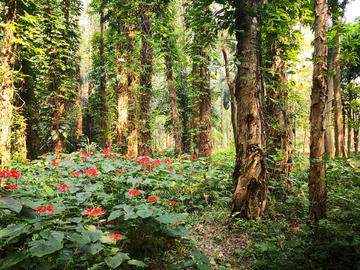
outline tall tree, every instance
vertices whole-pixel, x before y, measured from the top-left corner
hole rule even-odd
[[[0,128],[0,165],[9,164],[11,157],[11,129],[10,129],[12,118],[13,109],[12,106],[12,101],[14,94],[14,69],[17,46],[15,42],[15,24],[17,21],[16,11],[17,7],[17,0],[5,0],[5,22],[6,24],[4,32],[4,44],[2,48],[1,69],[0,110],[1,115]]]
[[[140,12],[141,16],[140,28],[141,34],[141,50],[140,54],[141,70],[140,76],[139,109],[139,114],[138,131],[139,135],[138,142],[138,155],[141,156],[148,152],[151,156],[152,152],[151,143],[152,139],[151,130],[151,101],[152,93],[153,57],[152,32],[152,20],[154,5],[153,0],[144,0],[141,4]]]
[[[262,89],[260,73],[259,45],[260,32],[258,26],[259,22],[259,17],[254,15],[262,0],[245,0],[241,1],[233,2],[236,16],[236,22],[237,56],[238,68],[235,85],[235,93],[237,104],[237,129],[238,143],[236,146],[236,162],[233,177],[233,181],[235,189],[233,196],[232,213],[240,212],[240,215],[248,217],[250,219],[255,219],[263,215],[268,205],[268,198],[266,180],[266,166],[264,150],[266,146],[264,132],[264,121],[262,103],[263,89]]]
[[[326,45],[327,39],[326,32],[328,28],[328,0],[317,0],[314,5],[315,23],[313,71],[313,81],[311,97],[311,104],[310,121],[311,125],[310,134],[310,157],[309,188],[309,199],[311,203],[309,219],[312,223],[317,224],[319,220],[326,217],[327,194],[325,178],[326,174],[326,170],[325,163],[321,160],[325,153],[325,108],[327,100],[327,78],[325,72],[327,68],[328,46]]]

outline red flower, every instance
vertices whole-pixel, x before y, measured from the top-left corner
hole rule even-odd
[[[102,212],[104,211],[100,208],[93,207],[95,208],[91,209],[86,209],[86,215],[90,216],[88,217],[93,216],[100,216],[104,214],[106,212]]]
[[[120,239],[122,237],[120,236],[122,235],[116,234],[111,233],[109,237],[111,239],[114,241],[116,241]]]
[[[160,152],[159,150],[158,155],[160,155],[164,154],[161,150]]]
[[[161,161],[159,160],[153,160],[152,163],[152,165],[155,165],[156,164],[160,166],[161,165]]]
[[[170,206],[171,205],[173,205],[178,204],[174,201],[169,201]]]
[[[91,157],[91,154],[89,153],[81,152],[80,154],[84,156],[85,157]]]
[[[94,148],[89,149],[92,151],[96,151],[96,149]]]
[[[190,154],[189,159],[194,158],[194,159],[198,157],[194,154],[192,155],[191,156]]]
[[[124,173],[128,170],[124,169],[120,169],[121,174],[122,173]]]
[[[56,167],[60,164],[59,163],[54,161],[54,162],[51,163],[52,166]]]
[[[153,201],[158,202],[159,200],[157,196],[149,196],[147,200],[147,201],[151,202],[149,201]]]
[[[5,169],[2,171],[0,171],[0,177],[3,178],[7,178],[12,177],[16,178],[20,177],[20,172],[16,170],[11,170]]]
[[[140,195],[142,193],[138,190],[134,189],[130,189],[128,193],[131,197],[132,196]]]
[[[168,167],[167,171],[171,172],[175,170],[173,169],[169,169]]]
[[[72,171],[71,176],[75,176],[76,177],[80,175],[82,173],[80,172],[73,172]]]
[[[181,157],[180,160],[185,160],[185,158],[183,157]]]
[[[205,154],[209,154],[211,152],[209,151],[205,151]]]
[[[55,147],[55,150],[59,150],[58,151],[63,149],[61,148],[63,147]]]
[[[58,191],[66,191],[64,190],[69,189],[73,186],[69,186],[66,184],[62,185],[59,185],[57,188]]]
[[[300,190],[299,190],[295,193],[300,194],[304,193]]]
[[[91,168],[83,172],[85,174],[90,175],[88,176],[93,175],[94,177],[98,176],[98,174],[95,168]]]
[[[143,154],[148,155],[149,155],[149,152],[147,151]]]
[[[98,166],[98,164],[94,164],[94,166]]]
[[[180,173],[180,175],[183,175],[183,173]]]
[[[36,208],[36,212],[43,212],[45,213],[46,211],[50,212],[54,212],[53,206],[51,205],[47,206],[41,207],[36,207],[35,210]]]
[[[22,201],[18,202],[21,204],[25,204],[26,203]]]
[[[172,162],[168,159],[164,159],[163,163],[168,164],[172,164]]]
[[[86,161],[86,158],[84,157],[80,159],[83,161]]]
[[[218,162],[221,163],[225,163],[222,161]]]
[[[7,187],[14,189],[18,189],[18,185],[12,184],[8,184]]]
[[[214,169],[215,169],[219,168],[215,166]]]
[[[355,169],[351,169],[351,171],[355,172],[356,170]]]
[[[1,195],[0,194],[0,198],[8,199],[8,197]]]
[[[46,158],[48,154],[46,153],[41,156],[44,158]]]
[[[195,171],[191,171],[191,173],[195,173]]]

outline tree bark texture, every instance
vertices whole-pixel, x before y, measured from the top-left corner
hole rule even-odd
[[[77,65],[76,70],[77,86],[78,88],[76,101],[77,117],[76,140],[79,145],[80,139],[82,136],[83,117],[82,116],[82,87],[80,67],[81,66]]]
[[[142,15],[140,29],[142,35],[140,57],[141,65],[140,82],[139,105],[139,114],[138,131],[139,135],[138,142],[138,155],[143,156],[147,152],[152,156],[152,149],[151,144],[152,140],[151,129],[151,104],[152,88],[153,60],[153,46],[150,42],[152,38],[152,20],[153,0],[145,0],[143,3],[141,13]]]
[[[177,155],[181,155],[182,153],[182,132],[181,123],[179,115],[177,98],[175,85],[173,79],[173,60],[171,56],[168,54],[171,52],[167,52],[165,56],[166,74],[167,81],[169,94],[170,104],[173,123],[174,132],[175,150],[175,154]]]
[[[328,47],[323,43],[327,43],[327,37],[325,33],[328,29],[328,0],[317,0],[314,5],[315,17],[315,33],[314,54],[313,83],[311,96],[310,129],[310,170],[308,187],[309,185],[309,198],[311,205],[308,218],[313,224],[317,224],[319,220],[326,217],[326,210],[327,195],[325,178],[326,174],[326,168],[322,158],[325,154],[325,108],[327,100],[327,83],[326,72],[328,71],[327,66]]]
[[[347,124],[348,130],[347,147],[347,157],[351,157],[351,153],[352,137],[352,109],[350,105],[351,104],[348,104],[348,108],[347,113],[348,111],[348,126]],[[350,98],[349,102],[351,103],[351,94],[349,93]]]
[[[291,173],[293,168],[292,163],[292,151],[291,130],[288,117],[288,103],[287,78],[285,73],[286,65],[280,56],[283,51],[275,45],[281,41],[275,38],[275,41],[270,50],[272,58],[270,67],[273,75],[270,78],[270,86],[267,90],[267,107],[266,105],[269,130],[268,135],[272,143],[268,147],[268,154],[277,157],[279,154],[282,159],[279,161],[275,160],[274,169],[269,169],[270,176],[274,179],[281,179],[285,181],[286,177]],[[291,181],[288,185],[292,186]]]
[[[340,54],[341,48],[341,41],[342,37],[340,35],[336,37],[336,45],[333,49],[332,53],[332,57],[334,60],[334,69],[335,75],[333,76],[334,104],[334,120],[335,124],[334,128],[335,138],[335,157],[345,157],[345,150],[344,127],[342,110],[341,87],[341,58]],[[333,18],[333,24],[338,23],[342,23],[342,19],[340,16],[337,20]]]
[[[328,98],[326,103],[325,112],[325,125],[326,133],[325,138],[326,142],[325,149],[325,156],[329,159],[333,159],[335,154],[334,149],[334,142],[331,129],[332,127],[331,115],[332,107],[333,96],[334,92],[333,83],[333,76],[328,76],[327,80],[328,92]],[[334,60],[333,57],[333,53],[330,60],[329,71],[333,70],[333,64]]]
[[[104,65],[105,65],[104,46],[104,24],[100,22],[100,35],[101,33],[100,42],[100,64],[101,68],[100,83],[99,92],[101,100],[102,108],[100,115],[100,127],[101,141],[101,145],[102,147],[106,147],[109,142],[107,133],[107,129],[108,109],[106,95],[106,77]],[[103,19],[104,15],[103,11],[101,11],[100,18]]]
[[[228,54],[225,43],[226,41],[227,35],[225,30],[223,30],[222,35],[222,49],[223,57],[225,65],[225,72],[226,76],[227,84],[229,88],[231,100],[231,121],[233,129],[233,133],[234,137],[235,145],[238,145],[237,138],[237,122],[236,115],[237,109],[236,107],[237,103],[235,99],[235,89],[234,82],[231,77],[230,66],[228,58]]]
[[[17,47],[15,42],[14,23],[16,23],[16,16],[17,0],[7,0],[5,3],[5,20],[6,25],[4,31],[4,44],[2,48],[1,71],[2,79],[0,93],[0,126],[0,165],[10,164],[11,155],[11,126],[13,110],[12,105],[12,101],[14,93],[14,84],[13,86],[15,57]]]
[[[254,11],[261,2],[260,0],[253,1],[249,0],[244,0],[237,3],[236,12],[237,16],[236,20],[237,30],[244,30],[236,32],[237,43],[237,61],[241,62],[238,66],[235,87],[235,93],[237,104],[237,128],[238,144],[236,147],[236,159],[235,170],[233,174],[233,181],[235,189],[233,196],[232,213],[239,212],[241,216],[245,216],[251,219],[256,219],[263,215],[268,205],[268,198],[266,180],[266,166],[264,150],[266,146],[264,132],[264,123],[262,107],[262,93],[261,86],[259,52],[258,48],[260,33],[257,26],[258,22],[258,18],[249,15],[246,7],[251,7]]]

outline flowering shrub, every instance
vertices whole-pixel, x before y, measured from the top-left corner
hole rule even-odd
[[[98,173],[96,169],[95,168],[91,168],[83,172],[85,174],[90,176],[91,175],[95,176],[94,177],[98,176]]]
[[[121,237],[121,235],[117,234],[111,233],[109,237],[111,239],[114,241],[116,241],[120,239]]]
[[[62,185],[59,185],[57,188],[58,191],[66,191],[64,190],[69,189],[73,186],[69,186],[66,184]]]
[[[134,189],[130,189],[128,192],[129,195],[132,196],[136,196],[141,194],[142,193],[138,190]]]
[[[158,202],[159,200],[157,196],[149,196],[147,200],[148,202],[153,201]]]
[[[18,185],[13,184],[9,184],[6,186],[12,189],[18,189]]]
[[[50,212],[54,212],[53,206],[51,205],[43,207],[35,207],[37,213],[38,212],[43,212],[45,213],[46,211]]]
[[[90,216],[88,217],[93,216],[101,216],[106,212],[102,212],[104,211],[100,208],[93,207],[95,208],[91,209],[86,209],[86,215]]]
[[[16,178],[20,177],[20,172],[16,170],[11,170],[5,169],[1,171],[0,172],[0,178],[7,178],[12,177]]]

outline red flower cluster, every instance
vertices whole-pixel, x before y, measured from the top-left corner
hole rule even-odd
[[[209,154],[211,152],[209,151],[205,151],[205,154]]]
[[[117,154],[114,154],[106,153],[106,156],[110,158],[113,157],[118,157]]]
[[[147,201],[151,202],[149,201],[153,201],[158,202],[159,200],[157,196],[149,196],[147,200]]]
[[[160,155],[165,154],[161,151],[159,151],[158,154]]]
[[[80,159],[83,161],[86,161],[86,158],[84,157]]]
[[[69,186],[66,184],[62,185],[59,185],[57,188],[58,191],[66,191],[64,190],[69,189],[73,186]]]
[[[147,151],[143,154],[148,155],[149,155],[149,152]]]
[[[16,178],[20,177],[20,172],[16,170],[10,170],[6,169],[2,171],[0,171],[0,178],[7,178],[12,177]]]
[[[303,193],[300,189],[299,191],[298,189],[297,194],[302,194]]]
[[[80,154],[84,156],[85,157],[91,157],[91,154],[89,153],[81,152]]]
[[[92,209],[87,209],[86,211],[86,215],[91,216],[100,216],[104,214],[106,212],[103,212],[101,208],[97,208],[95,207]]]
[[[172,162],[168,159],[164,159],[163,163],[168,164],[172,164]]]
[[[219,161],[219,163],[225,163],[223,161]]]
[[[108,152],[109,151],[114,148],[110,146],[110,147],[104,149],[104,151]]]
[[[116,234],[111,233],[109,237],[111,239],[114,241],[116,241],[120,239],[122,237],[120,236],[122,235]]]
[[[171,205],[173,205],[178,204],[174,201],[169,201],[170,206]]]
[[[56,167],[60,164],[59,163],[54,161],[54,162],[51,163],[52,166]]]
[[[191,171],[191,173],[195,173],[195,171]]]
[[[156,164],[160,166],[161,165],[161,161],[159,160],[153,160],[152,163],[152,165],[155,165]]]
[[[82,173],[80,172],[73,172],[72,171],[71,176],[75,176],[76,177],[80,175]]]
[[[124,169],[120,169],[121,174],[122,173],[124,173],[128,170]]]
[[[8,199],[8,197],[1,195],[0,194],[0,198]]]
[[[83,172],[85,174],[90,175],[88,176],[93,175],[94,177],[98,176],[98,171],[97,173],[96,168],[91,168]]]
[[[194,154],[192,155],[191,156],[190,154],[189,159],[193,158],[196,159],[198,157]]]
[[[51,205],[47,206],[41,207],[36,207],[36,212],[43,212],[45,213],[46,211],[50,212],[54,212],[53,206]]]
[[[138,190],[134,189],[130,189],[128,193],[131,197],[132,196],[140,195],[142,193]]]
[[[167,171],[171,172],[175,170],[173,169],[169,169],[168,167]]]
[[[41,156],[44,158],[46,158],[48,154],[47,155],[46,153]]]
[[[140,159],[141,158],[136,158],[132,161],[134,161],[147,164],[148,166],[150,163],[150,158],[148,157],[143,157]]]
[[[7,187],[14,189],[18,189],[18,185],[12,184],[8,184]]]
[[[180,160],[185,160],[185,158],[183,157],[181,157]]]
[[[62,150],[62,147],[55,147],[55,151],[59,151]]]

